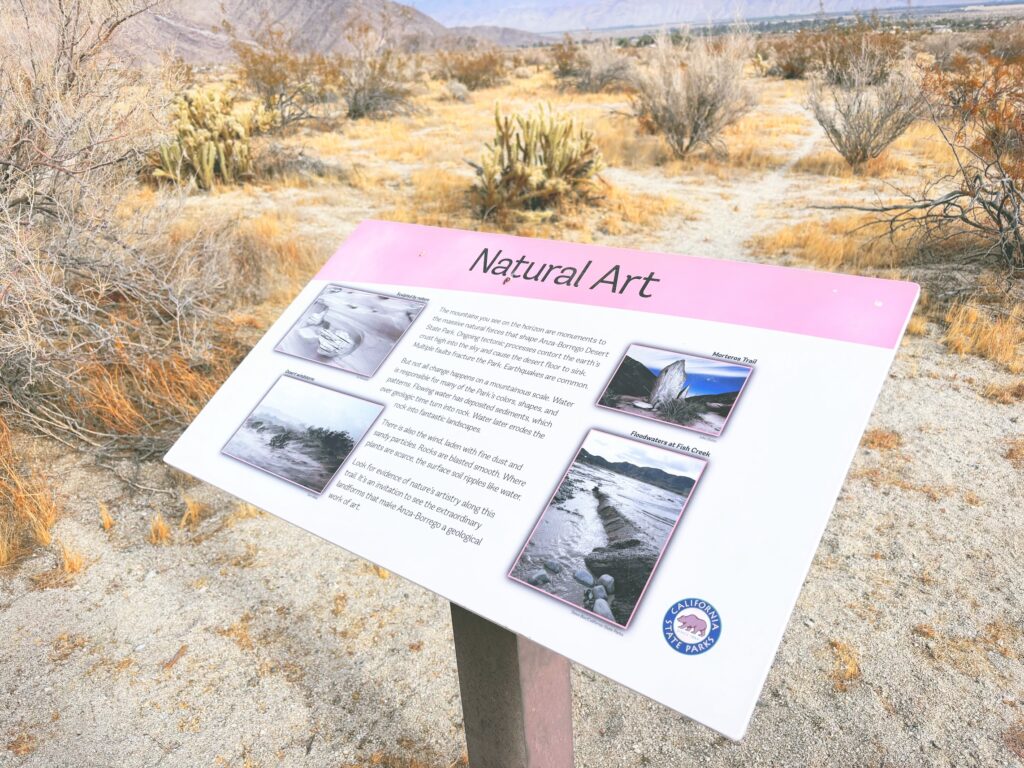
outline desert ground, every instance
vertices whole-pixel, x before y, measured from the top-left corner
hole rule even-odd
[[[0,571],[0,765],[33,768],[104,766],[373,766],[441,768],[465,764],[465,745],[448,606],[443,598],[149,459],[110,457],[20,429],[13,436],[16,456],[46,479],[59,508],[50,546],[35,546]],[[829,523],[744,742],[734,743],[581,667],[573,670],[577,765],[587,768],[651,765],[1011,766],[1024,762],[1024,462],[1024,405],[1014,356],[957,353],[945,313],[924,307],[911,324]],[[292,130],[279,140],[330,170],[326,174],[250,180],[204,192],[141,185],[121,203],[125,217],[174,199],[183,231],[210,217],[235,222],[266,251],[297,260],[267,298],[238,322],[252,339],[360,221],[370,217],[461,227],[500,228],[525,234],[717,258],[908,276],[938,294],[952,266],[861,260],[869,250],[842,222],[851,214],[813,206],[873,203],[947,162],[933,125],[917,122],[880,157],[854,174],[842,162],[806,105],[807,82],[745,74],[758,103],[723,134],[725,154],[706,151],[679,160],[631,118],[628,92],[585,94],[564,88],[546,64],[522,64],[500,84],[452,100],[443,82],[429,78],[417,86],[412,114]],[[601,200],[594,204],[482,222],[466,198],[483,146],[494,138],[494,106],[509,114],[539,105],[571,115],[593,132],[604,159]],[[965,280],[987,280],[976,268]]]

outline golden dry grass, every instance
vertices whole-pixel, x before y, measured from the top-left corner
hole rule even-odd
[[[892,152],[885,152],[878,157],[870,160],[855,170],[836,151],[824,151],[810,154],[799,159],[793,166],[793,171],[818,175],[845,178],[888,178],[905,175],[913,170],[913,166],[906,160]]]
[[[1018,303],[1007,312],[993,316],[993,312],[968,303],[954,303],[947,312],[945,318],[947,326],[943,341],[951,351],[959,355],[972,354],[987,358],[1001,364],[1014,373],[1024,372],[1024,303]]]
[[[105,503],[99,502],[99,513],[101,526],[103,530],[109,532],[115,525],[115,521],[111,515],[107,506]]]
[[[823,221],[811,220],[784,227],[768,234],[755,237],[750,245],[760,256],[771,257],[790,256],[823,270],[864,273],[897,268],[912,255],[908,249],[882,235],[882,231],[869,216],[847,215]]]
[[[181,517],[179,524],[179,528],[194,530],[208,510],[207,505],[190,497],[184,497],[185,509]]]
[[[151,520],[150,525],[149,532],[147,540],[152,544],[157,545],[163,545],[169,543],[171,539],[171,529],[161,513],[156,513]]]
[[[1018,437],[1009,440],[1004,456],[1016,469],[1024,469],[1024,437]]]
[[[5,420],[0,416],[0,567],[10,564],[34,546],[48,546],[52,539],[50,530],[59,516],[56,501],[43,476],[35,470],[23,467],[15,456],[10,430]]]
[[[875,428],[867,431],[864,435],[861,442],[862,446],[871,449],[883,451],[889,451],[900,447],[903,441],[901,435],[893,431]]]
[[[82,571],[85,565],[85,559],[83,555],[73,547],[64,541],[58,542],[58,548],[60,563],[60,567],[64,574],[71,575],[76,574]]]
[[[832,677],[834,689],[839,692],[843,692],[849,690],[853,683],[862,677],[859,661],[859,655],[855,648],[845,642],[834,640],[829,643],[833,653],[833,666]]]
[[[1024,380],[1019,380],[1008,384],[999,384],[991,383],[985,386],[982,392],[983,396],[988,399],[1001,404],[1010,404],[1024,400]]]

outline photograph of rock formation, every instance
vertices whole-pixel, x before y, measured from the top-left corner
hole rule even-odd
[[[508,575],[513,579],[624,628],[628,625],[705,467],[705,460],[596,430],[591,429]]]
[[[384,406],[286,375],[279,378],[222,449],[221,453],[317,494],[321,494],[382,411]]]
[[[325,287],[276,347],[277,351],[351,372],[366,377],[373,375],[425,307],[427,302],[386,295],[332,284]]]
[[[598,402],[601,406],[674,425],[713,436],[721,435],[753,370],[751,366],[718,359],[670,351],[635,344],[630,346]]]

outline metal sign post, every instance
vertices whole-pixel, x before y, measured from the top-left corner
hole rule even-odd
[[[456,605],[450,604],[470,768],[573,768],[572,702],[569,660]]]

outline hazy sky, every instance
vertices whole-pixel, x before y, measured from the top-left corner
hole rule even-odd
[[[263,408],[267,408],[307,426],[317,426],[346,431],[356,442],[364,434],[383,407],[316,385],[283,375],[257,407],[255,415]]]
[[[592,454],[600,456],[610,462],[628,462],[637,466],[658,468],[671,474],[685,476],[696,480],[703,468],[704,462],[675,452],[593,430],[589,434],[582,447]]]
[[[685,359],[685,370],[688,375],[714,375],[747,377],[750,372],[749,368],[725,362],[644,347],[633,344],[627,351],[627,355],[640,362],[651,370],[659,372],[668,365],[680,359]]]
[[[496,25],[543,33],[571,30],[591,30],[648,25],[697,24],[741,18],[751,19],[778,16],[816,14],[823,7],[826,13],[867,12],[878,9],[907,8],[907,0],[822,0],[734,0],[569,0],[508,0],[502,4],[479,0],[406,0],[414,7],[448,26]],[[911,3],[911,7],[964,4],[946,0],[920,0]]]

